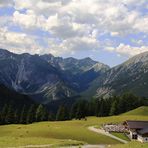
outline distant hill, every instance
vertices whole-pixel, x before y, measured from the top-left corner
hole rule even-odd
[[[139,107],[135,109],[130,111],[123,114],[121,115],[135,115],[148,116],[148,106],[142,106],[140,107]]]

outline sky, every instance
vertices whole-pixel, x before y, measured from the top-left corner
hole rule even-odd
[[[111,67],[121,63],[133,56],[143,52],[148,51],[148,0],[0,0],[0,47],[16,53],[22,53],[27,52],[31,54],[48,54],[50,53],[56,56],[81,58],[90,57],[95,60],[102,62],[111,66]]]

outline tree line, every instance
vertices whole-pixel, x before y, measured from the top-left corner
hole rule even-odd
[[[41,105],[37,105],[39,106],[33,104],[29,106],[30,107],[24,105],[22,108],[23,109],[15,109],[13,105],[10,102],[9,104],[5,104],[1,110],[0,113],[0,123],[1,125],[8,124],[29,124],[35,122],[52,120],[51,114],[49,112],[44,106],[40,104]]]
[[[6,103],[0,109],[0,124],[29,124],[34,122],[47,121],[63,121],[67,120],[76,119],[80,120],[82,119],[86,119],[87,116],[93,116],[102,117],[116,115],[123,113],[136,108],[144,105],[148,105],[148,100],[144,98],[135,96],[135,95],[128,93],[125,94],[121,96],[112,96],[108,98],[99,98],[91,99],[90,101],[86,100],[78,100],[70,106],[63,105],[59,106],[59,108],[56,113],[53,113],[49,111],[50,110],[46,108],[46,106],[33,104],[29,105],[31,106],[25,105],[20,108],[18,108],[11,103]]]
[[[101,98],[91,99],[90,101],[84,100],[79,100],[74,103],[69,110],[67,109],[69,108],[64,105],[60,106],[60,107],[57,113],[56,120],[66,120],[77,119],[79,120],[84,119],[88,116],[104,117],[107,116],[118,115],[134,109],[141,106],[147,106],[148,104],[148,99],[142,97],[138,97],[130,93],[126,93],[120,96],[113,96],[106,98]]]

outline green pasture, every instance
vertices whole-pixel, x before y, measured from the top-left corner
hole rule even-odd
[[[86,121],[84,120],[79,120],[51,122],[43,122],[26,125],[10,125],[0,126],[0,148],[7,147],[17,146],[34,145],[43,145],[48,144],[52,146],[57,145],[79,145],[88,143],[89,144],[101,144],[112,145],[116,144],[117,147],[120,142],[115,140],[111,138],[88,130],[89,125],[90,126],[94,126],[99,127],[103,124],[108,123],[120,123],[126,120],[148,120],[148,116],[142,115],[128,115],[124,114],[119,116],[105,117],[88,117]],[[132,144],[134,143],[130,143],[128,144]]]

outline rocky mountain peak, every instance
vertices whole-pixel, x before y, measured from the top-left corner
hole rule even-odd
[[[97,72],[99,71],[100,71],[100,70],[105,72],[111,68],[109,66],[102,63],[98,63],[100,62],[96,63],[97,64],[93,65],[91,69],[95,69],[93,70]]]
[[[12,55],[14,54],[10,52],[9,51],[4,49],[0,49],[0,59],[7,58],[11,56]]]

